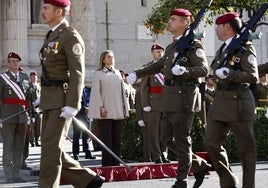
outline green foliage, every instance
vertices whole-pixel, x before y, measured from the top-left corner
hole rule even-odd
[[[153,6],[150,15],[149,13],[144,22],[145,26],[151,31],[152,35],[156,35],[163,34],[166,28],[166,25],[170,16],[170,11],[176,8],[181,8],[188,9],[195,17],[200,9],[206,4],[207,0],[180,0],[182,1],[174,0],[160,0]],[[215,16],[220,14],[224,12],[233,11],[239,12],[241,17],[243,16],[243,13],[246,13],[250,18],[259,7],[262,3],[267,3],[267,0],[259,0],[255,1],[247,0],[242,1],[240,0],[228,0],[230,1],[222,0],[216,0],[218,1],[213,1],[210,7],[207,15],[203,18],[206,23],[212,24]]]
[[[142,161],[142,147],[143,149],[142,141],[142,137],[141,128],[137,125],[136,114],[135,110],[130,110],[129,114],[130,114],[128,118],[124,119],[123,124],[122,139],[121,152],[123,159],[131,160],[136,161]]]
[[[121,152],[124,159],[135,161],[142,161],[142,147],[143,149],[142,141],[142,137],[141,128],[137,125],[135,109],[130,112],[130,117],[125,119],[123,123],[122,142]],[[256,140],[257,150],[257,160],[268,160],[268,119],[264,116],[265,110],[260,108],[257,112],[258,112],[258,117],[254,124],[254,131]],[[198,115],[196,115],[194,120],[192,134],[191,133],[192,141],[192,151],[197,152],[206,151],[205,147],[204,140],[205,131],[202,125],[202,123]],[[224,146],[228,154],[230,161],[238,161],[238,154],[235,139],[232,133],[230,132],[227,138],[226,142]]]
[[[254,130],[256,141],[258,156],[258,160],[267,160],[268,158],[268,120],[264,115],[266,111],[264,109],[260,109],[259,111],[258,109],[258,118],[256,122],[255,120],[254,126]]]
[[[195,152],[201,152],[206,150],[205,147],[204,140],[205,134],[205,130],[203,126],[202,122],[198,115],[196,115],[194,119],[192,130],[191,136],[192,140],[192,150]]]

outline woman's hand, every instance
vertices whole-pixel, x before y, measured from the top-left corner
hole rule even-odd
[[[102,106],[100,108],[100,116],[103,118],[107,117],[107,113],[106,109]]]
[[[124,105],[123,107],[123,114],[125,118],[126,116],[126,109]]]

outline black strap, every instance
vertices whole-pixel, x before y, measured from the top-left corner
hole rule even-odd
[[[221,56],[222,53],[224,48],[226,45],[225,41],[220,48],[219,52],[219,56]]]
[[[51,30],[50,29],[46,35],[46,38],[47,40],[53,31]]]

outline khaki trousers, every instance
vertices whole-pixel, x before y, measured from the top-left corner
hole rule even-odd
[[[216,121],[208,117],[208,124],[206,129],[205,140],[209,156],[217,173],[218,173],[220,180],[220,185],[222,188],[233,187],[238,183],[237,178],[231,169],[229,164],[228,157],[226,151],[223,146],[228,135],[231,130],[235,138],[238,150],[239,157],[241,161],[243,170],[243,188],[255,188],[255,179],[256,157],[256,147],[254,135],[253,130],[253,125],[252,121],[242,121],[230,122]]]
[[[65,118],[60,117],[61,109],[43,110],[42,128],[41,135],[41,159],[39,179],[39,188],[58,188],[59,186],[61,176],[76,188],[85,188],[94,177],[96,173],[89,169],[83,168],[80,163],[74,160],[74,159],[64,152],[63,148],[70,125],[71,119],[67,121]]]

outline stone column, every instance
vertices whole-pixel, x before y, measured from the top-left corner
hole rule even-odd
[[[0,46],[0,71],[2,67],[4,63],[3,59],[4,60],[3,50],[3,46]],[[0,8],[0,25],[3,26],[3,15],[2,8]],[[3,32],[2,26],[0,29],[0,44],[3,44],[3,36],[2,32]],[[0,7],[3,7],[3,1],[0,1]]]
[[[10,51],[14,51],[18,53],[21,57],[22,59],[22,63],[21,61],[22,66],[27,66],[28,55],[27,32],[27,0],[2,0],[2,5],[1,11],[3,11],[2,16],[3,14],[3,25],[2,23],[3,29],[3,55],[5,60],[7,58],[6,57]]]
[[[96,40],[96,30],[95,11],[94,7],[95,5],[94,0],[72,0],[71,10],[70,23],[73,27],[77,29],[78,31],[82,36],[85,43],[86,51],[85,53],[86,57],[86,79],[88,80],[92,78],[92,75],[90,69],[96,69],[97,60],[98,58],[96,53],[97,49]]]

